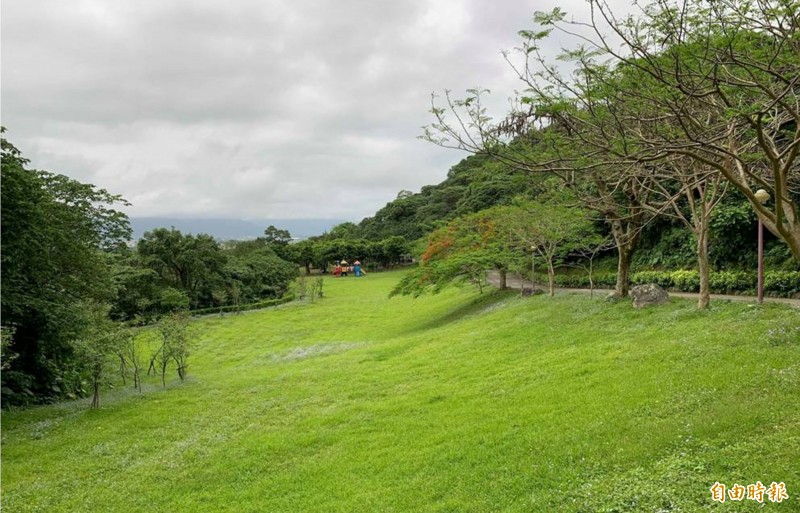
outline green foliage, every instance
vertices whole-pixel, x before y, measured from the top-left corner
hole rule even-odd
[[[548,284],[551,296],[554,292],[555,267],[563,263],[567,256],[573,253],[591,249],[602,243],[603,237],[597,232],[586,211],[568,203],[570,197],[565,191],[554,191],[533,201],[518,200],[512,208],[500,209],[502,222],[511,235],[512,240],[522,249],[528,248],[544,260],[548,273]]]
[[[10,349],[13,341],[14,328],[10,326],[2,326],[0,329],[0,371],[5,371],[10,367],[11,362],[19,355]]]
[[[293,301],[297,298],[292,294],[287,294],[280,298],[269,299],[247,304],[231,305],[192,310],[190,313],[194,316],[199,316],[215,314],[230,313],[235,313],[254,310],[258,310],[282,305]]]
[[[731,266],[737,266],[755,267],[757,260],[757,248],[755,243],[757,235],[757,219],[750,205],[739,192],[733,191],[715,208],[710,225],[710,239],[709,250],[712,267],[719,268]]]
[[[88,381],[92,395],[91,408],[98,408],[100,404],[100,389],[109,382],[112,371],[112,358],[122,352],[132,337],[129,329],[108,319],[109,306],[89,303],[82,306],[89,321],[86,331],[73,342],[74,354],[83,369],[83,374]]]
[[[420,256],[420,267],[404,278],[393,291],[392,295],[419,295],[429,291],[436,293],[453,280],[461,278],[482,288],[487,271],[494,269],[502,272],[523,270],[528,267],[531,248],[545,261],[549,271],[551,290],[554,267],[572,252],[597,245],[599,240],[593,225],[582,210],[564,204],[564,198],[554,193],[535,201],[518,199],[512,206],[498,206],[456,219],[429,235],[426,248]]]
[[[228,286],[226,294],[227,303],[234,303],[234,285],[238,295],[235,302],[253,302],[263,299],[280,297],[285,293],[290,283],[294,280],[298,273],[297,266],[280,258],[270,250],[259,250],[242,256],[235,256],[229,259],[225,268],[225,273]]]
[[[310,274],[311,270],[311,266],[315,264],[317,260],[316,258],[315,251],[316,242],[312,239],[307,239],[297,243],[292,246],[292,261],[299,265],[304,267],[306,271],[306,274]]]
[[[160,290],[160,294],[158,306],[158,313],[170,313],[189,309],[190,299],[184,292],[171,287],[166,287]]]
[[[177,312],[162,317],[157,326],[158,330],[162,337],[162,343],[160,359],[162,374],[162,385],[166,387],[165,372],[167,366],[170,361],[174,362],[181,382],[186,378],[188,367],[188,359],[195,345],[194,334],[190,329],[190,318],[186,312]]]
[[[588,275],[582,273],[578,274],[555,274],[554,281],[556,286],[564,288],[590,288],[590,283]],[[613,288],[616,282],[616,273],[597,273],[593,275],[594,286],[598,288],[607,287]],[[549,277],[545,274],[541,274],[537,273],[536,278],[537,283],[545,283]]]
[[[309,295],[311,302],[315,302],[317,300],[322,300],[324,296],[323,287],[324,289],[324,279],[321,277],[317,277],[312,283],[310,290],[310,295]]]
[[[213,290],[224,285],[223,270],[227,259],[218,243],[209,235],[204,234],[194,235],[189,234],[185,235],[174,229],[159,228],[147,233],[137,242],[137,252],[143,266],[150,268],[158,274],[165,285],[179,290],[187,295],[193,308],[205,307],[214,304]]]
[[[634,273],[631,280],[633,284],[639,284],[654,283],[664,288],[671,288],[674,284],[672,277],[671,272],[653,271],[644,271],[640,272]],[[698,274],[698,281],[699,279],[699,272]]]
[[[391,236],[381,240],[370,240],[362,238],[348,238],[348,236],[337,237],[334,232],[318,237],[312,238],[288,247],[295,248],[293,260],[296,264],[306,267],[306,274],[310,274],[310,269],[312,265],[326,272],[330,264],[344,260],[351,262],[359,259],[367,268],[374,269],[379,265],[385,268],[390,267],[401,262],[409,252],[409,243],[403,236]],[[336,232],[341,236],[342,232]]]
[[[497,262],[496,255],[487,250],[475,250],[451,255],[447,258],[434,260],[418,267],[405,275],[390,292],[390,297],[398,296],[408,296],[417,297],[428,293],[437,294],[453,283],[468,283],[474,285],[481,291],[486,284],[487,271],[495,267]]]
[[[655,283],[665,288],[672,289],[683,292],[697,292],[699,288],[699,273],[694,270],[678,270],[674,271],[645,271],[637,272],[632,275],[633,284]],[[710,274],[710,287],[712,292],[726,294],[746,293],[752,294],[757,285],[757,273],[750,271],[717,271]],[[800,293],[800,271],[766,271],[764,277],[765,293],[777,297],[792,297]]]
[[[290,232],[288,230],[276,228],[273,224],[265,228],[264,237],[265,242],[269,245],[275,244],[276,245],[286,245],[290,243],[292,239]]]
[[[455,219],[429,235],[426,247],[420,258],[421,265],[404,278],[393,291],[392,295],[412,295],[416,297],[427,292],[438,293],[452,281],[466,281],[477,285],[481,290],[486,280],[486,273],[492,269],[507,270],[519,255],[512,247],[510,233],[503,228],[500,210],[493,209]]]
[[[379,247],[375,249],[379,260],[386,265],[392,265],[400,262],[403,257],[409,253],[409,246],[408,242],[404,237],[395,235],[387,238],[379,242]]]
[[[713,292],[726,294],[739,293],[746,293],[754,290],[757,286],[757,273],[741,271],[719,271],[715,272],[711,272],[709,277],[710,287]],[[769,292],[777,292],[770,289]]]
[[[346,223],[341,223],[333,227],[329,233],[329,237],[335,239],[359,239],[359,227],[355,224],[351,222],[344,222]]]
[[[107,251],[121,247],[130,234],[127,217],[113,207],[126,203],[122,198],[88,184],[83,184],[63,176],[26,168],[28,162],[12,144],[2,137],[2,326],[15,332],[8,350],[18,355],[2,375],[2,396],[4,405],[41,401],[81,392],[81,365],[75,355],[73,341],[84,335],[92,320],[80,305],[89,302],[106,303],[116,295]]]
[[[766,271],[764,274],[764,285],[765,291],[773,293],[780,296],[791,296],[800,294],[800,271]]]
[[[662,219],[652,223],[644,229],[636,252],[633,259],[633,264],[638,267],[657,268],[677,268],[696,265],[697,259],[694,236],[683,226],[674,224]]]
[[[417,240],[457,217],[462,217],[498,205],[509,204],[516,195],[541,192],[541,182],[545,181],[547,177],[517,172],[512,167],[484,155],[474,155],[464,159],[449,170],[447,178],[441,184],[424,186],[418,194],[409,193],[401,195],[381,209],[374,216],[364,219],[359,225],[361,236],[371,240],[385,239],[391,236],[401,236],[408,241]]]
[[[642,271],[634,272],[631,277],[632,284],[641,284],[654,283],[664,288],[682,292],[697,292],[699,288],[699,272],[695,270],[676,270],[672,271]],[[754,294],[757,286],[757,273],[753,271],[711,271],[710,276],[710,288],[712,293],[723,294]],[[800,293],[800,271],[765,271],[765,294],[774,297],[797,297]],[[555,274],[555,286],[566,288],[589,288],[589,278],[583,274]],[[616,273],[601,272],[594,275],[595,287],[613,287],[616,280]],[[538,273],[536,279],[540,284],[547,280],[547,275]]]
[[[279,230],[273,228],[270,239],[238,242],[225,250],[209,235],[185,235],[176,230],[157,229],[147,233],[137,246],[137,252],[128,259],[128,266],[123,268],[120,280],[125,294],[120,294],[115,310],[124,318],[144,317],[145,322],[165,313],[188,309],[200,310],[254,303],[269,298],[277,298],[284,294],[298,271],[296,265],[279,257],[276,250],[289,254],[292,246]]]

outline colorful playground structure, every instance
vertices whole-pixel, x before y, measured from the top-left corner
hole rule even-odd
[[[335,265],[333,272],[334,277],[346,277],[349,273],[353,273],[356,277],[360,277],[366,275],[366,273],[363,269],[360,261],[356,260],[351,267],[347,260],[343,260]]]

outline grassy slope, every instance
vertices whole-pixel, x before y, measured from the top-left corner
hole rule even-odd
[[[767,330],[798,319],[796,310],[721,303],[708,313],[696,312],[689,300],[642,312],[580,296],[520,299],[510,293],[476,295],[473,291],[452,289],[436,297],[385,299],[399,275],[390,273],[327,281],[325,302],[200,321],[205,335],[190,362],[191,381],[162,391],[153,385],[143,395],[120,390],[106,395],[100,411],[88,411],[84,401],[3,414],[3,507],[6,512],[147,511],[169,512],[398,511],[709,511],[711,484],[785,481],[791,501],[767,505],[770,511],[800,511],[800,342],[768,336]],[[727,504],[721,510],[751,510],[756,503]]]

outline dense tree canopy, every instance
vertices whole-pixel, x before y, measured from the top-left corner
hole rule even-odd
[[[453,99],[448,92],[431,106],[436,121],[426,128],[423,137],[437,144],[491,156],[513,169],[556,176],[578,194],[585,206],[604,218],[615,239],[618,255],[617,294],[626,295],[631,265],[643,233],[668,213],[681,221],[692,234],[700,272],[701,308],[708,304],[708,280],[714,228],[724,224],[714,220],[717,204],[725,209],[724,194],[734,189],[766,227],[787,246],[797,265],[800,261],[800,99],[796,78],[800,75],[800,10],[795,0],[724,0],[709,3],[656,0],[632,15],[616,17],[604,0],[589,1],[590,22],[572,21],[561,8],[534,16],[540,30],[521,30],[520,54],[505,56],[525,85],[511,111],[497,123],[487,113],[481,98],[487,91],[469,90],[465,99]],[[581,34],[581,43],[558,56],[568,65],[554,65],[539,49],[555,31],[571,35]],[[770,199],[763,203],[755,197],[757,189],[765,189]]]
[[[473,155],[461,161],[449,170],[447,178],[440,184],[423,187],[419,193],[401,194],[371,217],[365,218],[358,226],[360,231],[358,235],[371,240],[378,240],[393,236],[401,236],[410,241],[418,239],[456,217],[473,213],[500,204],[508,204],[515,195],[540,192],[543,178],[519,172],[512,167],[484,155]]]
[[[2,325],[14,332],[8,349],[18,355],[3,374],[3,397],[13,402],[21,402],[31,398],[55,396],[81,391],[80,367],[75,360],[72,342],[85,332],[90,321],[83,303],[111,301],[115,293],[109,265],[108,251],[123,245],[130,233],[127,217],[114,207],[125,203],[120,197],[90,185],[80,183],[63,176],[27,168],[28,162],[12,144],[2,138]]]
[[[296,265],[279,257],[272,248],[282,248],[287,255],[292,255],[289,232],[271,226],[262,240],[244,242],[227,251],[209,235],[185,235],[174,229],[160,228],[146,234],[133,249],[126,246],[131,234],[127,217],[117,207],[127,204],[121,197],[61,175],[28,168],[28,162],[4,136],[2,142],[2,336],[3,359],[2,390],[3,403],[8,405],[93,394],[97,404],[110,353],[122,354],[126,335],[115,321],[151,322],[163,314],[191,309],[240,304],[283,296],[297,273]]]

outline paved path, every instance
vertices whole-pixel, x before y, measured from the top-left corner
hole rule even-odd
[[[756,303],[757,299],[755,296],[715,294],[711,294],[711,300],[725,300]],[[518,289],[523,286],[530,287],[531,281],[522,279],[518,276],[509,274],[507,277],[507,287]],[[796,308],[800,308],[800,299],[765,297],[763,301],[768,302],[787,304]],[[698,293],[675,292],[669,291],[670,297],[676,297],[692,299],[697,299]],[[556,288],[556,292],[561,293],[584,293],[588,294],[592,291],[588,289]],[[499,274],[496,272],[491,272],[487,280],[494,286],[499,286]],[[610,289],[600,289],[596,288],[593,292],[600,297],[604,297],[614,291]],[[537,286],[546,290],[548,285],[537,283]]]

